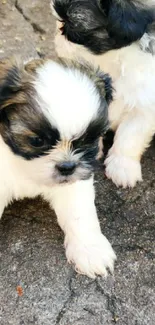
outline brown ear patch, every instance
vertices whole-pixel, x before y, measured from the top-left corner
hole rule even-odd
[[[32,77],[25,71],[23,66],[18,62],[14,59],[6,59],[2,61],[0,61],[0,109],[2,109],[9,106],[13,104],[22,104],[26,103],[25,92],[25,91],[29,86],[30,88],[31,79]]]
[[[20,85],[20,76],[19,74],[20,70],[19,65],[15,59],[13,58],[9,59],[5,59],[0,61],[0,87],[1,87],[8,81],[7,87],[8,85],[13,91],[17,90]]]

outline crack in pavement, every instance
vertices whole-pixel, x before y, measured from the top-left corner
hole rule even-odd
[[[63,317],[67,309],[67,305],[70,304],[71,301],[75,294],[76,293],[71,292],[70,296],[69,297],[64,304],[62,308],[58,314],[56,318],[55,325],[59,325],[61,320],[62,320]]]
[[[72,281],[74,278],[76,274],[75,272],[74,272],[69,281],[69,285],[68,285],[70,293],[70,294],[66,301],[65,301],[63,306],[59,312],[56,318],[55,325],[59,325],[67,309],[67,306],[70,305],[71,302],[74,297],[77,296],[77,295],[71,287]]]
[[[68,285],[70,293],[70,295],[65,302],[63,306],[58,314],[56,318],[55,325],[60,325],[61,320],[62,322],[63,317],[71,304],[73,298],[80,296],[81,292],[79,293],[74,291],[74,289],[72,289],[72,281],[75,279],[76,275],[76,271],[73,271],[73,275],[71,277],[69,281],[69,285]],[[87,307],[84,307],[83,310],[88,312],[90,314],[94,316],[96,316],[96,312],[95,314],[94,311]],[[88,288],[94,282],[95,284],[95,281],[93,280],[87,284],[85,288],[87,287]],[[83,320],[83,317],[81,317],[77,319],[79,320]]]
[[[15,7],[17,10],[23,17],[27,22],[29,22],[32,27],[34,32],[36,33],[40,33],[41,35],[46,34],[46,31],[38,24],[32,21],[24,12],[18,1],[19,0],[16,0],[15,3]]]
[[[98,281],[98,279],[95,280],[96,286],[96,291],[97,291],[102,294],[106,298],[107,302],[107,310],[109,310],[111,314],[113,322],[116,323],[118,318],[117,312],[116,301],[118,300],[115,294],[116,293],[112,293],[111,295],[105,292],[104,289],[103,289]]]

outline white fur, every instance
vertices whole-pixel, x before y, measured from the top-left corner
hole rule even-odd
[[[84,130],[88,124],[88,120],[90,121],[96,116],[100,102],[100,98],[98,93],[93,83],[87,76],[83,74],[78,70],[70,70],[65,68],[54,62],[48,61],[44,66],[39,69],[37,74],[38,78],[35,84],[36,91],[40,95],[46,106],[46,111],[44,106],[44,112],[48,118],[51,122],[53,126],[60,130],[61,136],[70,139],[78,134]],[[51,94],[51,88],[52,90],[52,97]]]
[[[113,155],[110,153],[108,158],[107,158],[105,162],[106,170],[106,176],[109,178],[118,186],[121,184],[123,188],[130,187],[134,187],[136,183],[135,179],[136,181],[142,181],[142,177],[141,168],[140,162],[128,157],[122,156]],[[116,171],[117,169],[117,173],[116,175]]]
[[[140,41],[140,46],[142,50],[148,52],[148,51],[152,53],[154,56],[155,52],[155,35],[153,33],[147,34],[148,33],[144,34],[144,35]]]
[[[93,180],[92,178],[88,180],[76,182],[71,185],[67,185],[63,187],[55,187],[52,196],[53,201],[52,204],[58,217],[58,222],[65,234],[65,240],[66,254],[68,261],[74,264],[77,272],[82,273],[94,278],[96,274],[107,275],[106,269],[108,268],[113,272],[113,264],[116,257],[107,239],[102,235],[97,217],[96,209],[94,203],[95,195],[93,185]]]
[[[107,267],[113,272],[113,265],[116,257],[110,244],[101,232],[94,202],[95,194],[93,184],[93,177],[87,180],[80,180],[77,175],[74,182],[74,175],[71,182],[64,184],[57,183],[54,177],[55,169],[55,164],[60,161],[64,157],[69,156],[68,148],[61,148],[61,143],[45,156],[28,161],[21,157],[14,154],[0,135],[0,173],[1,177],[0,186],[0,218],[5,207],[14,199],[22,199],[26,197],[32,198],[38,195],[42,195],[50,204],[57,214],[58,222],[65,234],[65,243],[67,259],[74,264],[77,271],[94,278],[96,274],[103,275],[107,275]],[[89,123],[96,113],[97,115],[99,96],[92,84],[87,78],[73,71],[68,73],[58,66],[52,63],[50,64],[45,64],[45,68],[39,69],[37,77],[34,83],[39,99],[39,107],[53,125],[53,119],[63,135],[62,141],[71,136],[75,137],[80,134]],[[81,95],[76,96],[76,90]]]
[[[141,173],[140,162],[141,157],[144,151],[148,146],[155,132],[155,56],[141,50],[147,47],[148,37],[145,35],[140,41],[122,49],[110,51],[103,55],[94,55],[89,52],[84,47],[68,42],[60,32],[58,26],[56,31],[55,42],[56,50],[59,56],[72,58],[83,57],[94,64],[99,65],[103,71],[110,74],[113,79],[113,85],[115,89],[114,100],[109,108],[109,116],[111,127],[116,133],[114,143],[112,148],[105,163],[107,176],[112,179],[117,186],[134,186],[136,182],[142,179]]]

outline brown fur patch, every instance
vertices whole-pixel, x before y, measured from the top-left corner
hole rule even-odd
[[[45,62],[45,60],[43,59],[35,59],[33,60],[32,60],[29,62],[25,64],[25,71],[26,71],[31,74],[36,72],[37,68],[41,67]]]
[[[26,104],[26,99],[25,94],[21,92],[22,93],[16,94],[11,98],[10,98],[3,103],[0,107],[2,109],[9,106],[16,104]]]
[[[72,145],[71,141],[64,140],[60,142],[57,144],[57,149],[59,149],[61,151],[67,152],[71,150]]]
[[[30,88],[31,82],[33,80],[32,76],[25,71],[24,67],[21,63],[21,62],[14,58],[10,58],[12,59],[8,59],[2,60],[0,62],[0,109],[2,109],[11,105],[18,104],[24,104],[26,103],[26,99],[25,94]]]

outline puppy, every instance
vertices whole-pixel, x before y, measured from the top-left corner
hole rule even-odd
[[[32,198],[39,195],[49,202],[56,213],[59,224],[65,235],[65,244],[67,260],[74,264],[77,271],[93,278],[96,274],[107,275],[107,268],[112,271],[115,258],[115,254],[108,240],[102,235],[94,202],[95,196],[93,183],[94,165],[98,149],[98,141],[108,127],[107,112],[107,106],[112,98],[112,88],[110,78],[99,71],[86,64],[69,62],[61,60],[53,61],[44,61],[40,60],[29,62],[23,66],[11,61],[7,60],[0,63],[0,172],[1,176],[0,189],[0,215],[2,215],[4,208],[14,199]]]
[[[143,153],[148,146],[155,132],[155,94],[154,90],[155,78],[155,56],[153,56],[155,49],[155,35],[152,28],[154,19],[154,10],[155,0],[146,1],[142,0],[104,0],[100,1],[86,0],[54,0],[52,3],[53,12],[57,19],[57,29],[55,39],[56,50],[59,55],[65,57],[76,58],[80,56],[97,65],[112,77],[115,91],[114,96],[114,100],[109,107],[109,116],[111,129],[116,132],[113,145],[109,152],[105,162],[107,177],[111,179],[117,186],[130,187],[134,187],[137,181],[142,181],[142,176],[140,160]]]

